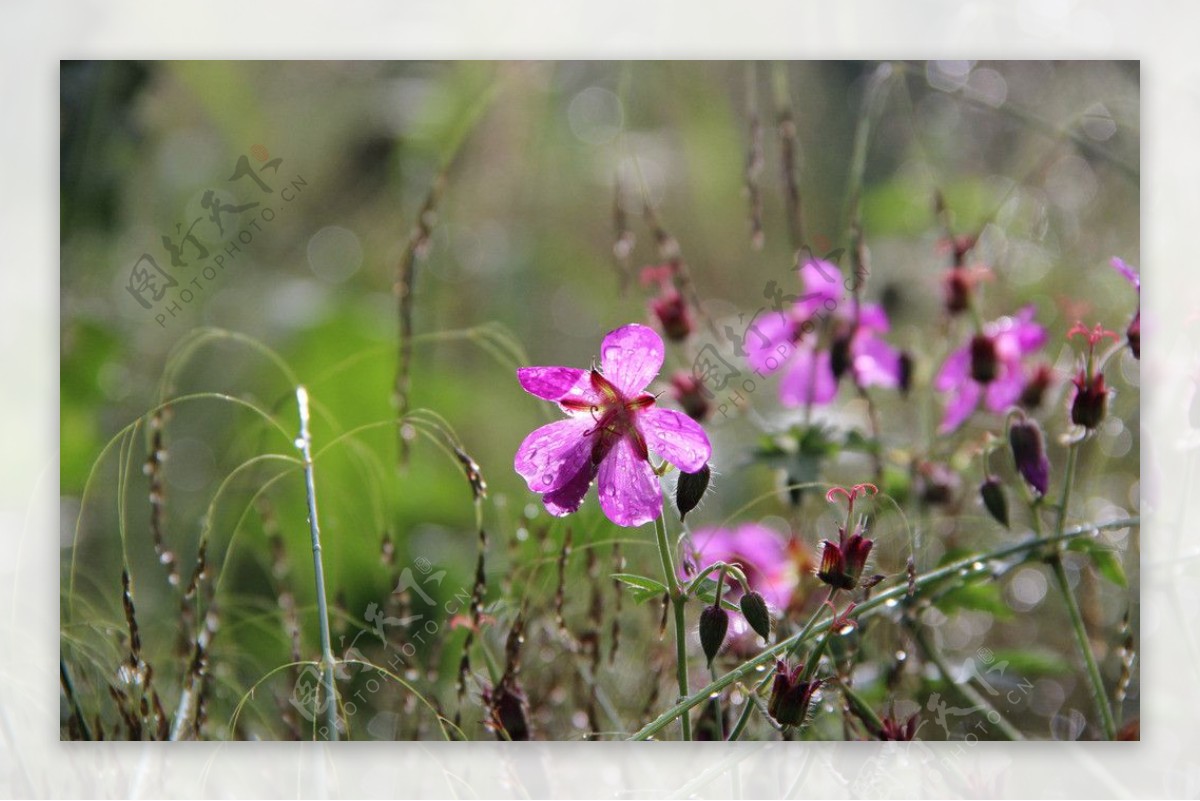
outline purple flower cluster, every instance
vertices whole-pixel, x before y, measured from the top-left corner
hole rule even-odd
[[[862,387],[879,386],[893,388],[901,386],[904,372],[901,353],[881,338],[890,328],[886,312],[877,304],[859,304],[848,296],[840,270],[830,262],[810,258],[798,272],[806,293],[787,310],[768,313],[747,335],[746,349],[749,362],[758,372],[767,373],[784,368],[779,390],[781,401],[789,406],[830,404],[836,396],[839,381],[843,375],[850,374],[857,385]],[[824,348],[818,335],[821,323],[827,323],[832,338]]]

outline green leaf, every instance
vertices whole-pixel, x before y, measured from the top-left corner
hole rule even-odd
[[[1117,551],[1108,548],[1093,540],[1082,538],[1077,538],[1069,545],[1067,549],[1086,554],[1099,574],[1109,581],[1123,588],[1128,587],[1128,583],[1120,557]]]
[[[1112,550],[1100,548],[1095,548],[1090,551],[1089,555],[1098,573],[1111,582],[1121,587],[1127,587],[1128,585],[1122,564],[1116,552]]]
[[[640,604],[663,595],[667,592],[667,587],[662,583],[648,577],[632,574],[618,573],[612,574],[612,578],[619,580],[634,590],[634,596],[635,602]]]

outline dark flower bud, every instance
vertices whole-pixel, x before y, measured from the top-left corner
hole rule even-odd
[[[839,380],[849,369],[852,363],[851,344],[851,338],[848,334],[836,337],[831,345],[830,356],[830,368],[835,380]]]
[[[989,477],[980,486],[980,494],[985,507],[994,519],[1006,528],[1009,526],[1009,522],[1007,502],[1001,482],[996,477]]]
[[[943,505],[951,503],[958,493],[961,486],[961,482],[958,473],[944,463],[922,462],[918,468],[918,482],[919,493],[923,502],[930,505]]]
[[[502,681],[492,689],[485,688],[481,698],[487,707],[488,715],[484,724],[494,732],[499,740],[526,741],[530,739],[530,733],[528,719],[528,705],[523,693],[514,681]]]
[[[699,422],[703,422],[709,415],[711,411],[708,395],[701,378],[685,372],[676,372],[670,379],[670,393],[676,402],[680,404],[686,414]]]
[[[751,591],[741,596],[740,605],[742,613],[747,622],[756,633],[764,639],[764,643],[769,641],[771,628],[770,614],[764,597],[756,591]]]
[[[987,384],[994,380],[998,373],[998,356],[994,340],[990,337],[981,334],[975,336],[970,343],[970,374],[975,381],[981,384]]]
[[[855,589],[865,566],[866,561],[873,546],[873,541],[864,537],[859,533],[847,537],[841,528],[839,544],[824,540],[821,565],[817,575],[823,582],[838,589],[851,590]]]
[[[906,351],[901,351],[899,358],[898,381],[898,388],[903,396],[907,396],[910,389],[913,371],[913,360],[910,354]]]
[[[1031,411],[1035,410],[1041,406],[1046,392],[1053,380],[1053,371],[1049,365],[1043,363],[1038,365],[1033,375],[1024,386],[1018,402],[1021,407]]]
[[[1045,495],[1048,489],[1050,465],[1046,454],[1042,432],[1037,423],[1029,418],[1011,424],[1009,432],[1010,445],[1016,466],[1025,481],[1041,495]]]
[[[916,734],[918,718],[918,713],[915,713],[902,723],[892,715],[886,715],[881,718],[882,728],[878,734],[880,741],[911,741]]]
[[[1131,322],[1127,330],[1127,336],[1128,342],[1135,359],[1140,359],[1140,309]]]
[[[651,300],[650,309],[659,322],[668,339],[678,342],[686,339],[692,331],[692,323],[689,311],[682,295],[676,290],[672,288],[664,288],[663,294]]]
[[[1077,377],[1072,379],[1077,389],[1071,408],[1071,418],[1074,423],[1094,430],[1104,419],[1107,407],[1108,390],[1105,385],[1103,373],[1098,373],[1090,379],[1081,371]]]
[[[782,726],[799,726],[805,722],[815,693],[823,684],[823,680],[801,681],[804,665],[800,663],[789,671],[785,663],[778,660],[776,667],[776,673],[768,706],[768,713]]]
[[[728,613],[722,607],[715,605],[710,605],[703,610],[700,617],[699,629],[701,644],[710,666],[725,640],[729,624]]]
[[[948,271],[944,280],[945,298],[945,306],[948,313],[952,315],[960,314],[970,308],[972,285],[967,269],[955,268]]]
[[[682,519],[699,504],[709,485],[711,474],[711,469],[707,463],[700,470],[694,473],[680,472],[676,488],[676,505]]]

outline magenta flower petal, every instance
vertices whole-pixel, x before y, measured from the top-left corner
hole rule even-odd
[[[890,329],[890,323],[884,310],[879,304],[862,304],[859,309],[859,324],[860,328],[864,328],[881,333],[887,333]]]
[[[660,483],[649,463],[638,454],[630,437],[623,437],[615,443],[612,449],[600,465],[598,477],[598,493],[601,506],[606,516],[617,525],[629,527],[639,526],[657,518],[661,512],[662,500]]]
[[[789,315],[779,312],[768,312],[753,322],[746,332],[744,345],[749,364],[757,370],[764,373],[772,372],[779,368],[791,350],[790,342],[794,333],[795,323]]]
[[[939,433],[944,434],[948,433],[959,427],[971,414],[978,406],[983,391],[981,385],[972,380],[967,380],[960,383],[957,388],[953,390],[941,424],[939,428]]]
[[[830,403],[836,395],[837,385],[832,372],[830,355],[828,351],[821,351],[814,356],[813,349],[802,347],[797,349],[789,368],[780,385],[780,398],[785,405],[803,405],[809,402],[818,405]]]
[[[736,562],[742,565],[751,589],[761,593],[770,605],[780,609],[787,607],[799,579],[788,556],[785,542],[774,530],[755,523],[745,523],[732,530],[721,528],[702,528],[692,534],[694,548],[693,561],[700,568],[718,561]],[[729,578],[730,588],[736,588],[734,580]],[[681,573],[681,578],[688,579],[686,574]]]
[[[689,417],[677,411],[652,407],[642,412],[638,417],[638,422],[645,436],[648,448],[684,472],[694,473],[700,470],[711,459],[711,445],[701,426]]]
[[[582,467],[590,462],[593,443],[585,436],[595,424],[590,418],[579,417],[558,421],[539,428],[526,437],[517,451],[514,461],[514,468],[526,481],[530,489],[536,492],[543,493],[558,489],[575,477]]]
[[[853,345],[853,369],[859,384],[863,386],[880,386],[892,388],[899,386],[901,370],[899,352],[884,341],[871,335],[869,331],[861,330]]]
[[[1033,306],[1025,306],[1015,319],[1012,331],[1018,344],[1019,350],[1019,355],[1024,355],[1032,352],[1042,347],[1048,339],[1045,328],[1033,321],[1035,310]]]
[[[649,327],[638,324],[630,324],[610,332],[603,341],[601,349],[601,365],[604,377],[627,396],[635,395],[643,390],[658,373],[664,361],[664,345],[658,334]]]
[[[1114,257],[1111,261],[1111,265],[1128,281],[1140,292],[1140,276],[1136,270],[1118,257]]]
[[[519,382],[526,391],[535,396],[549,401],[577,400],[592,403],[598,402],[599,395],[592,385],[588,371],[568,367],[546,366],[519,368],[517,372]]]
[[[563,516],[573,513],[578,510],[597,472],[597,468],[588,460],[572,478],[557,489],[543,494],[543,503],[550,514],[556,516]]]
[[[970,366],[970,352],[969,347],[963,347],[950,354],[933,380],[933,385],[936,390],[942,392],[950,391],[968,379]]]
[[[845,291],[841,271],[836,265],[823,260],[809,259],[800,270],[800,277],[805,289],[804,298],[799,305],[806,313],[807,317],[823,309],[826,313],[836,310],[844,297]]]
[[[999,366],[1000,372],[996,379],[987,385],[984,400],[986,407],[993,412],[1002,413],[1017,402],[1021,396],[1025,385],[1023,373],[1020,369],[1019,363],[1002,362]]]

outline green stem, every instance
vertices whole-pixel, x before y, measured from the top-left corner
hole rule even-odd
[[[1082,615],[1070,587],[1062,561],[1061,553],[1056,551],[1049,559],[1056,581],[1062,593],[1071,620],[1077,643],[1085,661],[1094,701],[1101,717],[1106,737],[1110,741],[1116,739],[1117,733],[1116,724],[1104,690],[1103,680],[1091,649]]]
[[[1105,692],[1103,681],[1092,650],[1080,609],[1068,582],[1062,559],[1061,545],[1057,545],[1053,553],[1048,560],[1064,600],[1073,628],[1077,644],[1085,662],[1094,702],[1100,715],[1106,737],[1110,741],[1116,739],[1117,732],[1115,720]],[[1064,530],[1070,497],[1076,471],[1077,457],[1082,440],[1070,443],[1062,496],[1055,533],[1060,536]]]
[[[1024,736],[981,694],[967,682],[959,683],[955,681],[951,670],[938,650],[929,639],[921,625],[915,621],[911,621],[909,627],[917,643],[928,659],[935,664],[945,681],[973,708],[987,710],[987,719],[1006,740],[1014,741],[1025,740]]]
[[[689,685],[687,666],[685,617],[685,596],[681,593],[678,578],[675,573],[671,549],[665,528],[664,515],[660,514],[654,521],[659,553],[674,611],[676,650],[676,670],[680,700],[688,697]],[[691,741],[690,706],[679,715],[683,740]]]
[[[327,740],[338,741],[337,703],[334,679],[334,659],[331,647],[329,621],[322,561],[311,448],[309,404],[308,394],[304,386],[298,386],[296,392],[299,413],[300,431],[297,443],[303,457],[309,524],[314,566],[315,590],[320,632],[323,674],[322,691],[326,705]]]
[[[815,630],[826,631],[829,627],[829,620],[781,641],[684,699],[636,732],[630,740],[646,740],[667,726],[674,720],[705,701],[712,693],[721,691],[755,672],[758,667],[778,658],[799,645]],[[978,561],[999,560],[1019,553],[1032,551],[1048,544],[1063,542],[1101,530],[1118,529],[1140,524],[1140,517],[1129,517],[1098,524],[1091,524],[1066,531],[1059,535],[1032,538],[1026,541],[954,561],[918,577],[914,582],[914,589],[919,590],[955,576],[959,572]],[[905,581],[873,596],[856,608],[856,620],[876,612],[890,601],[899,602],[907,596],[909,586]]]
[[[857,714],[862,718],[870,730],[871,735],[878,738],[883,729],[883,722],[867,702],[863,699],[845,682],[839,679],[837,685],[851,706],[857,710]]]

